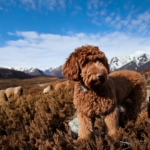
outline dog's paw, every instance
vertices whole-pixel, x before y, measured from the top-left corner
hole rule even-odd
[[[119,141],[120,139],[121,141],[121,137],[122,137],[124,132],[123,128],[120,127],[114,134],[110,135],[109,135],[111,139],[115,142]]]

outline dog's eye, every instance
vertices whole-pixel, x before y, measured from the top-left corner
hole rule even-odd
[[[88,60],[84,61],[84,63],[82,65],[83,68],[87,63],[88,65]]]

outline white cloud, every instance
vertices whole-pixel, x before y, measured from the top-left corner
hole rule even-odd
[[[82,7],[78,6],[75,6],[74,8],[75,10],[71,13],[74,15],[78,13],[82,10]]]
[[[105,9],[100,11],[100,15],[103,16],[106,14],[106,10]]]
[[[103,3],[105,2],[101,1],[99,2],[100,6],[103,6],[105,4]]]
[[[58,0],[59,7],[60,6],[62,7],[60,8],[65,8],[66,6],[66,0]]]
[[[88,14],[89,17],[91,17],[91,22],[96,25],[100,26],[105,26],[109,28],[110,27],[115,30],[122,30],[126,32],[132,32],[132,33],[144,35],[144,33],[148,35],[149,35],[150,21],[150,11],[148,10],[142,11],[144,10],[140,8],[143,7],[143,3],[140,7],[137,8],[133,5],[129,5],[130,3],[128,0],[124,6],[123,4],[123,8],[119,7],[117,7],[117,2],[109,1],[106,2],[102,0],[103,1],[95,0],[89,0],[88,3],[88,9],[89,9],[87,14]],[[114,3],[112,4],[116,5],[116,12],[108,10],[108,6],[111,4],[109,3]],[[123,14],[122,10],[125,11]],[[91,13],[89,13],[89,12],[93,12]],[[129,6],[131,7],[126,7]]]
[[[21,0],[21,3],[25,5],[29,8],[36,9],[36,5],[34,0]]]
[[[121,20],[120,19],[120,16],[118,14],[115,19],[117,21]]]
[[[98,9],[99,7],[103,8],[101,7],[106,7],[113,2],[110,0],[111,1],[97,0],[88,0],[87,7],[89,9]]]
[[[109,16],[105,18],[106,23],[107,22],[109,22],[113,19]]]
[[[92,23],[93,23],[99,26],[102,25],[101,23],[97,21],[97,18],[93,18]]]
[[[51,10],[58,9],[62,9],[66,8],[66,5],[71,2],[64,0],[22,0],[18,1],[14,0],[0,0],[0,4],[3,3],[1,4],[10,5],[15,5],[20,7],[20,6],[24,8],[25,9],[29,10],[30,9],[34,9],[34,10],[38,9],[42,7],[47,8]]]
[[[140,25],[142,22],[142,20],[131,20],[131,24],[134,26]]]
[[[148,25],[144,23],[140,24],[138,31],[138,32],[142,33],[140,32],[146,32],[148,27]]]
[[[114,27],[116,29],[124,29],[131,32],[139,33],[143,35],[147,33],[148,33],[148,31],[150,27],[150,12],[146,11],[146,12],[139,14],[134,15],[134,20],[132,16],[133,15],[132,13],[127,15],[127,16],[123,18],[120,14],[116,14],[116,16],[111,13],[110,14],[109,16],[104,19],[105,23],[106,23],[110,22],[109,26]],[[94,21],[96,22],[97,21],[98,23],[98,20]]]
[[[130,25],[128,27],[131,29],[135,28],[139,29],[137,31],[141,33],[142,32],[143,32],[147,31],[150,27],[150,13],[146,11],[146,12],[143,13],[135,17],[137,18],[133,19],[130,19],[130,23],[129,21]]]
[[[138,50],[142,50],[148,52],[150,52],[150,38],[145,38],[135,37],[119,32],[114,32],[107,34],[91,34],[79,33],[62,36],[63,35],[49,34],[37,34],[39,33],[33,31],[29,32],[25,32],[19,31],[13,34],[19,39],[15,40],[7,41],[5,46],[1,47],[0,48],[0,61],[1,67],[5,66],[18,67],[27,67],[25,68],[36,67],[42,69],[50,67],[62,65],[71,52],[73,52],[75,48],[88,44],[93,45],[99,46],[100,49],[104,52],[105,52],[106,56],[110,59],[115,56],[119,56],[128,55]],[[35,35],[37,36],[32,36]]]
[[[140,20],[142,20],[146,22],[150,22],[150,12],[146,11],[145,13],[139,15],[138,18]]]
[[[93,12],[89,12],[86,14],[90,17],[94,18],[98,16],[99,14],[99,12],[97,11],[91,11]]]
[[[21,32],[17,31],[15,35],[17,36],[21,36],[28,39],[37,39],[38,38],[38,34],[37,33],[33,31],[27,32]]]
[[[93,9],[91,8],[97,9],[99,5],[99,0],[89,0],[88,5],[88,9]]]
[[[113,12],[109,14],[111,15],[109,16],[114,16],[115,14],[115,12]]]
[[[69,1],[63,0],[39,0],[38,3],[39,7],[42,7],[43,6],[51,10],[59,9],[63,9],[67,7],[66,6],[68,2]]]
[[[66,2],[67,4],[66,0],[48,0],[42,1],[44,0],[39,0],[39,4],[40,6],[44,6],[50,9],[51,10],[58,9],[62,9],[63,7],[63,10],[66,6]]]

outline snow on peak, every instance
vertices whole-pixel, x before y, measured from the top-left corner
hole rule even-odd
[[[143,51],[136,51],[136,52],[130,55],[126,56],[117,57],[113,57],[110,62],[110,70],[112,71],[116,70],[129,63],[133,61],[134,62],[135,62],[137,66],[140,66],[149,61],[150,61],[150,55]]]
[[[139,51],[135,52],[135,53],[130,55],[130,56],[132,59],[132,60],[136,62],[137,66],[141,66],[142,65],[150,60],[150,55],[145,53],[144,51]]]
[[[140,51],[136,51],[135,53],[131,54],[132,55],[140,56],[141,55],[146,54],[146,52],[142,51],[138,50]]]

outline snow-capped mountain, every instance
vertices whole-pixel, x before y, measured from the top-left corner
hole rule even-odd
[[[26,68],[19,68],[9,67],[9,69],[19,71],[21,71],[27,74],[34,75],[45,75],[42,70],[41,70],[37,68],[33,68],[33,67],[28,69]]]
[[[28,69],[26,68],[21,68],[7,67],[8,69],[12,70],[21,71],[27,74],[34,75],[48,75],[60,77],[63,77],[62,72],[61,74],[62,68],[62,64],[61,66],[52,68],[52,67],[45,69],[41,70],[37,68],[33,68],[33,67]]]
[[[37,68],[33,68],[33,67],[28,69],[26,68],[21,68],[9,67],[5,67],[11,70],[21,71],[26,73],[30,73],[34,72],[35,69],[37,69]]]
[[[51,71],[55,69],[56,68],[49,67],[51,68],[49,68],[42,70],[45,75],[50,75]]]
[[[61,66],[54,68],[50,73],[51,76],[64,77],[62,74],[62,64]]]
[[[132,70],[141,71],[150,69],[150,55],[146,53],[143,51],[138,51],[132,54],[127,56],[117,57],[117,56],[112,58],[110,62],[110,70],[111,72],[117,70],[125,70],[123,69]],[[51,67],[47,69],[41,70],[37,68],[33,68],[33,67],[29,69],[25,68],[18,68],[6,67],[12,70],[21,71],[27,74],[32,75],[48,75],[60,77],[63,77],[62,72],[62,65],[54,68]]]
[[[150,69],[150,65],[149,68],[147,68],[149,63],[150,63],[150,55],[146,53],[143,51],[138,51],[133,54],[127,56],[117,57],[113,57],[110,62],[110,70],[113,71],[118,70],[122,69],[121,70],[125,69],[134,70],[140,71],[142,70],[142,66],[144,67],[143,69]]]
[[[0,78],[4,79],[15,78],[22,79],[33,78],[33,76],[25,73],[21,71],[19,71],[12,69],[4,68],[0,67]]]

